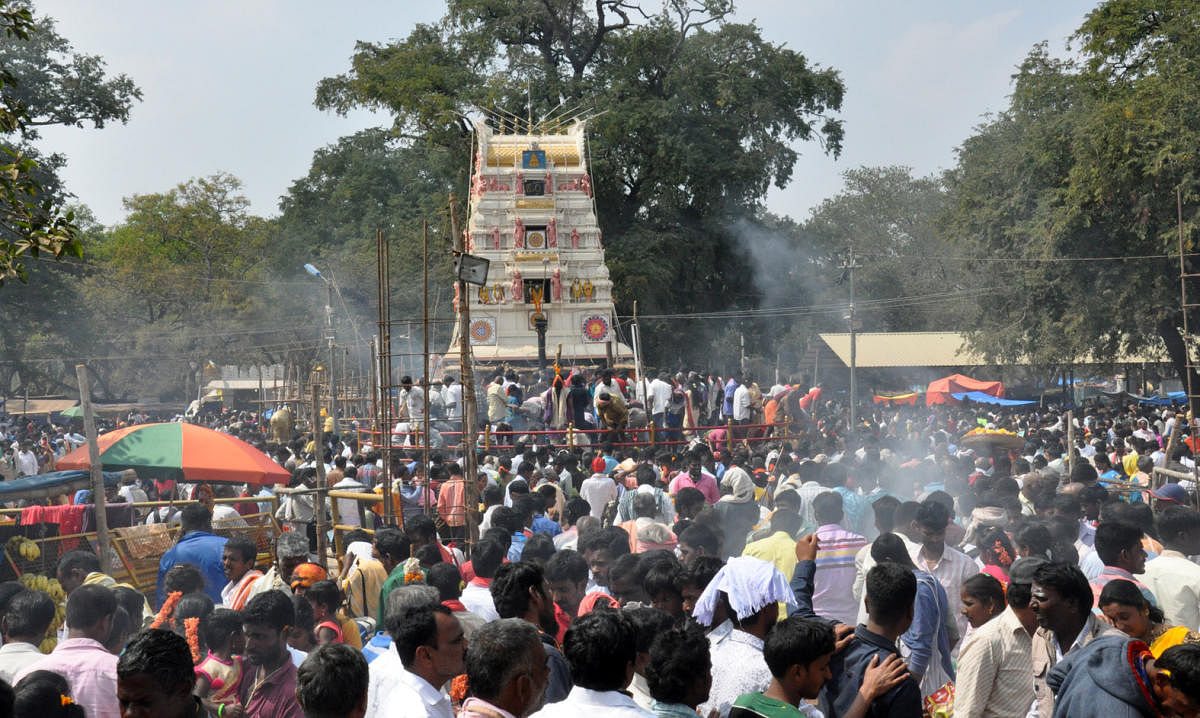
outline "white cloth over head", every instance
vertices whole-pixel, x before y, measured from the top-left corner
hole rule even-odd
[[[770,603],[782,602],[794,608],[798,605],[786,577],[772,563],[753,557],[743,556],[731,558],[709,583],[699,598],[693,611],[693,617],[702,625],[711,625],[714,611],[721,592],[725,592],[738,621],[743,620],[759,611]]]

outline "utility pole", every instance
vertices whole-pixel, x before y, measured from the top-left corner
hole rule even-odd
[[[428,295],[428,221],[423,219],[423,294],[422,298],[423,314],[423,391],[422,456],[425,472],[429,471],[429,450],[430,438],[429,393],[431,386],[429,379],[429,318]],[[466,298],[465,292],[461,295]]]
[[[858,266],[855,260],[854,250],[851,246],[848,262],[842,267],[848,271],[849,289],[849,308],[847,318],[849,326],[850,348],[849,389],[849,421],[848,428],[852,441],[856,431],[857,419],[857,384],[856,377],[857,351],[856,342],[857,328],[855,278],[855,270]]]
[[[314,374],[311,384],[312,388],[313,425],[314,448],[317,478],[317,485],[314,500],[318,563],[322,568],[326,568],[327,558],[327,541],[326,532],[328,528],[328,524],[325,518],[325,502],[327,486],[324,459],[325,448],[322,424],[319,415],[319,397],[320,385],[318,379]],[[389,493],[385,487],[385,494]]]
[[[333,310],[333,287],[331,279],[325,278],[325,282],[327,290],[327,302],[325,307],[326,319],[326,337],[328,345],[329,381],[331,394],[330,405],[330,411],[333,422],[333,436],[337,437],[340,433],[338,419],[338,399],[337,395],[338,389],[337,374],[335,370],[336,363],[335,356],[335,333],[332,320]]]
[[[477,416],[475,387],[470,340],[470,301],[467,282],[460,277],[456,278],[459,300],[458,333],[460,357],[460,379],[462,386],[462,466],[465,483],[465,493],[464,502],[467,507],[477,506],[476,424]],[[449,207],[451,232],[454,252],[459,255],[466,253],[465,241],[458,228],[456,195],[451,193]],[[467,510],[467,540],[472,546],[477,539],[477,528],[472,512]]]

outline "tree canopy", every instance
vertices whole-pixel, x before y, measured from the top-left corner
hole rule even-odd
[[[997,289],[979,315],[971,341],[991,357],[1029,356],[1041,364],[1063,364],[1082,357],[1117,358],[1122,353],[1164,348],[1182,378],[1186,378],[1179,285],[1178,233],[1183,232],[1185,253],[1190,253],[1196,238],[1197,201],[1200,197],[1195,149],[1200,143],[1195,87],[1200,87],[1200,43],[1195,36],[1200,10],[1194,3],[1108,0],[1091,12],[1073,37],[1082,55],[1078,60],[1054,58],[1043,45],[1036,47],[1019,67],[1010,104],[960,147],[958,166],[947,176],[951,206],[946,227],[968,252],[980,258],[973,269],[996,279]],[[1187,254],[1184,268],[1194,274],[1194,257]],[[1193,298],[1200,289],[1189,281]]]
[[[73,213],[62,209],[63,193],[55,172],[64,160],[59,156],[41,157],[28,142],[40,136],[36,128],[47,125],[102,126],[110,120],[127,121],[132,102],[142,95],[128,76],[107,77],[102,58],[75,52],[68,40],[58,35],[50,17],[34,19],[32,11],[25,3],[4,2],[0,4],[0,23],[5,35],[0,41],[0,250],[0,285],[12,278],[24,280],[28,277],[27,261],[46,254],[57,259],[81,256],[82,246]]]
[[[825,152],[839,154],[844,133],[837,115],[845,91],[837,71],[813,65],[801,52],[764,41],[757,26],[730,21],[731,3],[720,0],[672,0],[656,11],[625,0],[553,0],[546,2],[452,0],[439,23],[417,26],[405,39],[385,44],[359,43],[348,72],[319,83],[317,107],[344,112],[358,106],[386,110],[393,115],[392,133],[415,152],[441,153],[433,170],[444,187],[465,196],[473,118],[484,108],[535,120],[555,112],[593,116],[589,150],[597,203],[619,312],[628,315],[636,298],[641,312],[690,311],[757,305],[747,255],[727,227],[739,218],[752,220],[760,213],[769,186],[785,186],[800,155],[797,143],[812,142]],[[664,337],[663,348],[678,344]]]

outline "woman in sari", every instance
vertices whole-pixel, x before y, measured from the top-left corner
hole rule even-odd
[[[1159,658],[1166,649],[1182,643],[1200,643],[1200,636],[1184,626],[1173,626],[1166,623],[1162,610],[1148,602],[1138,587],[1128,580],[1116,579],[1105,585],[1099,597],[1098,605],[1108,622],[1129,636],[1140,640],[1147,644],[1155,658]]]

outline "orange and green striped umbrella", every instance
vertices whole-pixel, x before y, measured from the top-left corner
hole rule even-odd
[[[233,436],[193,424],[183,423],[153,423],[129,426],[103,434],[98,439],[101,463],[105,471],[134,470],[139,476],[146,478],[243,483],[258,485],[289,482],[290,474],[261,451]],[[56,469],[90,469],[88,446],[83,445],[56,461]]]

